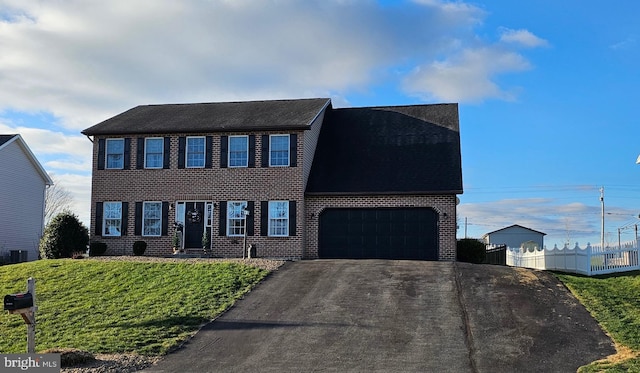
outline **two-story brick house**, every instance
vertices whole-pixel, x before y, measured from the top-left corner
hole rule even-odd
[[[310,99],[138,106],[83,131],[94,142],[92,190],[92,240],[106,242],[109,254],[131,254],[134,240],[147,241],[149,255],[170,255],[177,222],[181,226],[185,248],[200,248],[203,232],[210,237],[210,252],[216,257],[241,257],[245,240],[256,247],[257,256],[296,259],[326,257],[436,259],[451,260],[455,258],[455,216],[456,194],[462,193],[462,185],[457,104],[344,109],[332,109],[330,99]]]

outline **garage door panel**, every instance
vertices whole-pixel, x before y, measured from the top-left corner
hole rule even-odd
[[[369,258],[438,260],[437,213],[431,208],[364,208],[342,209],[326,209],[320,216],[319,245],[319,257],[324,258]]]

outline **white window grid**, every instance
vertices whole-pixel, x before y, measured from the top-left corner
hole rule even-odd
[[[247,206],[247,201],[228,201],[227,204],[227,236],[244,236],[245,232],[245,221],[246,217],[244,211]]]
[[[146,138],[145,143],[144,168],[163,168],[164,138]]]
[[[162,202],[143,202],[143,223],[142,236],[161,236],[162,230]]]
[[[248,136],[229,136],[228,157],[228,167],[248,167]]]
[[[186,149],[185,153],[186,161],[186,168],[203,168],[205,165],[205,137],[186,137]]]
[[[288,236],[289,232],[289,201],[269,201],[268,208],[269,212],[268,231],[268,236]]]
[[[124,169],[124,139],[106,139],[106,144],[105,169]]]
[[[103,202],[103,229],[102,236],[121,236],[122,212],[122,202]]]
[[[269,153],[269,166],[289,166],[289,161],[290,139],[289,135],[270,135]]]

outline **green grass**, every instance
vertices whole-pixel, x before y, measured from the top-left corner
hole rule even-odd
[[[640,271],[613,275],[589,277],[564,274],[557,274],[558,278],[565,284],[584,305],[592,315],[609,334],[615,342],[621,354],[604,362],[596,362],[581,368],[578,372],[640,372]]]
[[[75,348],[96,353],[114,353],[131,352],[147,355],[158,355],[166,353],[197,331],[202,324],[214,318],[232,304],[265,276],[268,271],[235,263],[164,263],[81,260],[43,260],[0,267],[0,295],[26,291],[26,279],[33,276],[36,280],[37,307],[36,349],[40,351],[51,348]],[[26,327],[22,318],[4,311],[0,316],[0,353],[26,353]]]

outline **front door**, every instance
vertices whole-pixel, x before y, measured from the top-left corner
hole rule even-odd
[[[205,202],[186,202],[185,208],[184,227],[184,232],[185,236],[184,241],[184,248],[202,248],[202,238],[206,218],[205,209]]]

